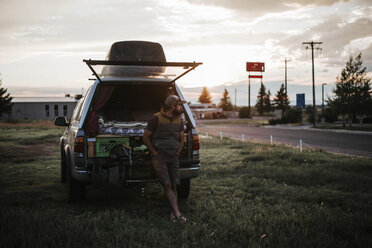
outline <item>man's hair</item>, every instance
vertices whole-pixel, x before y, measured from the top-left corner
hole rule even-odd
[[[180,101],[180,98],[178,96],[174,95],[171,95],[167,97],[163,105],[163,110],[166,112],[170,110],[174,104],[175,104]]]

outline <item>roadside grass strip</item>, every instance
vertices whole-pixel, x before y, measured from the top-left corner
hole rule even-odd
[[[297,149],[283,145],[242,142],[232,139],[215,137],[201,138],[201,175],[191,181],[191,192],[188,200],[179,200],[180,210],[190,221],[185,224],[173,224],[169,222],[169,209],[159,184],[147,184],[144,195],[139,187],[103,191],[91,186],[87,188],[87,201],[68,205],[65,185],[60,183],[60,162],[58,140],[63,130],[58,128],[12,127],[1,127],[0,152],[0,247],[372,247],[372,159],[335,155],[316,150],[305,149],[302,153]]]

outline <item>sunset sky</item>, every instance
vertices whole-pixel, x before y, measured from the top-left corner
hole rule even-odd
[[[0,71],[4,86],[13,96],[61,96],[65,93],[81,93],[82,88],[87,89],[91,83],[88,79],[91,73],[82,60],[87,59],[104,59],[111,44],[116,41],[127,40],[143,40],[159,42],[163,47],[168,61],[192,61],[203,62],[203,65],[179,82],[188,101],[196,102],[202,86],[207,86],[212,93],[213,99],[217,104],[224,88],[228,88],[233,101],[235,87],[238,94],[238,105],[247,104],[247,73],[245,69],[245,61],[266,62],[263,83],[274,95],[284,81],[284,59],[289,57],[288,82],[288,92],[293,104],[297,93],[306,93],[306,100],[310,102],[311,92],[311,51],[302,46],[302,41],[322,41],[321,50],[315,53],[315,68],[317,91],[317,103],[320,103],[321,83],[327,83],[326,92],[329,95],[336,78],[340,73],[350,55],[355,56],[362,51],[362,58],[370,76],[372,69],[372,2],[368,0],[339,1],[335,0],[265,0],[261,1],[241,0],[142,0],[105,0],[67,0],[63,1],[45,0],[1,0],[0,5]],[[252,83],[252,104],[254,104],[260,82],[255,79]]]

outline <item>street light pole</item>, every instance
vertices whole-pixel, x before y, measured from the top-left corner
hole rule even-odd
[[[327,83],[323,83],[322,86],[322,121],[323,125],[325,123],[324,108],[324,87],[326,84]]]

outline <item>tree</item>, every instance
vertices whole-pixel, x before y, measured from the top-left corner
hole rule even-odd
[[[263,116],[264,108],[264,99],[266,95],[266,89],[263,83],[261,83],[261,86],[258,93],[257,98],[256,104],[257,110],[261,116],[262,114]]]
[[[0,77],[0,115],[1,117],[2,113],[7,113],[11,111],[11,106],[12,108],[13,103],[11,103],[13,97],[10,96],[10,93],[7,93],[7,89],[2,87],[2,80]]]
[[[202,103],[212,103],[211,101],[211,97],[209,92],[206,87],[203,87],[203,89],[201,95],[199,97],[199,102]]]
[[[273,108],[272,105],[271,101],[270,97],[271,99],[271,93],[269,89],[268,91],[265,95],[263,101],[264,99],[264,112],[268,112],[267,113],[271,112]]]
[[[225,111],[231,111],[233,107],[230,99],[229,93],[226,88],[223,93],[223,98],[222,96],[221,100],[219,104],[219,107],[223,109]]]
[[[282,84],[281,87],[274,98],[274,107],[277,109],[282,110],[283,115],[289,108],[289,103],[287,94],[285,90],[284,84]]]
[[[345,126],[345,119],[347,118],[351,127],[354,118],[357,116],[362,123],[363,116],[369,112],[372,107],[371,88],[371,79],[366,76],[366,67],[363,67],[363,64],[360,53],[355,59],[351,56],[342,70],[340,76],[336,78],[336,87],[331,91],[335,94],[333,98],[328,98],[327,103],[338,113],[342,115],[343,122],[343,126]]]

